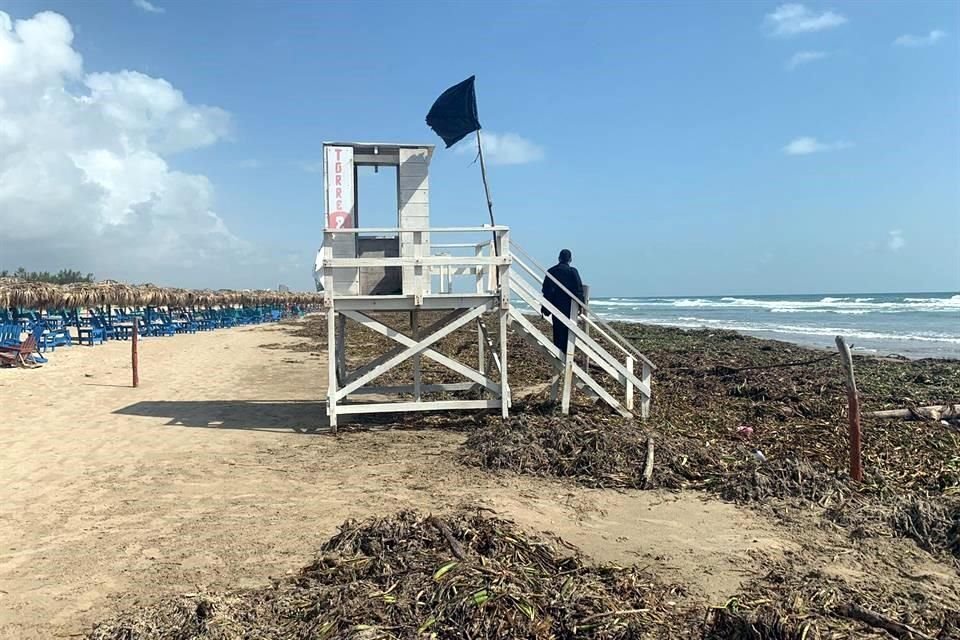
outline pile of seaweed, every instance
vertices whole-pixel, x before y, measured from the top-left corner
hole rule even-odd
[[[652,419],[641,423],[621,418],[577,394],[574,416],[562,416],[540,403],[545,391],[513,406],[507,423],[492,415],[455,421],[448,415],[391,417],[399,429],[412,423],[473,430],[461,453],[464,463],[484,468],[571,479],[586,486],[602,488],[692,488],[710,491],[728,500],[756,504],[783,498],[824,509],[829,521],[847,528],[855,535],[893,535],[910,537],[927,550],[941,550],[960,559],[960,426],[954,423],[863,417],[864,484],[850,483],[847,474],[849,455],[845,387],[836,355],[780,342],[757,339],[729,331],[692,330],[638,325],[617,325],[617,329],[658,365],[653,381]],[[856,357],[855,365],[863,411],[953,403],[960,401],[960,361]],[[525,387],[542,386],[552,372],[548,363],[513,331],[509,334],[510,386],[518,395]],[[348,322],[348,352],[360,365],[392,346],[388,339]],[[451,334],[436,346],[441,352],[469,362],[467,351],[476,348],[476,331],[472,329]],[[326,328],[324,320],[311,317],[296,326],[293,335],[311,339],[322,350]],[[455,374],[424,361],[424,382],[459,382]],[[387,374],[382,382],[409,383],[411,372],[399,368]],[[395,314],[384,321],[400,330],[409,330],[409,315]],[[653,473],[646,473],[651,440],[655,451]]]
[[[830,638],[899,638],[903,640],[956,640],[960,637],[960,614],[955,597],[948,594],[929,597],[919,593],[902,592],[886,584],[863,581],[854,588],[842,579],[819,570],[804,568],[801,563],[786,561],[773,568],[763,577],[751,583],[723,606],[712,608],[707,617],[706,640],[747,639],[780,640],[816,640]]]
[[[682,587],[661,584],[656,578],[636,568],[589,567],[571,546],[561,550],[558,546],[524,534],[513,523],[481,512],[461,512],[443,518],[404,511],[392,517],[344,522],[339,533],[323,545],[319,557],[297,575],[264,589],[169,599],[95,626],[89,640],[148,640],[252,638],[274,639],[307,638],[460,638],[668,638],[683,637],[700,624],[702,616],[688,617],[677,603],[686,595]]]
[[[406,511],[390,517],[345,522],[338,533],[323,545],[316,560],[293,576],[263,589],[169,597],[95,625],[87,640],[221,640],[241,638],[276,640],[295,638],[373,640],[408,638],[519,638],[672,639],[681,637],[720,640],[806,640],[862,637],[874,631],[908,640],[933,637],[922,630],[940,629],[940,640],[955,638],[960,622],[953,596],[922,598],[892,590],[889,586],[866,584],[853,588],[835,577],[786,560],[722,606],[705,607],[679,586],[665,584],[642,569],[588,565],[574,547],[528,536],[512,523],[481,511],[463,511],[442,517]]]
[[[471,432],[461,448],[460,459],[464,464],[494,470],[570,479],[587,487],[622,489],[697,489],[712,492],[729,501],[760,505],[772,499],[820,507],[825,517],[860,537],[890,535],[911,538],[927,551],[960,557],[960,495],[931,496],[909,491],[899,495],[875,489],[886,484],[875,469],[864,486],[851,482],[841,470],[825,468],[823,463],[799,450],[795,456],[759,457],[756,445],[741,438],[708,438],[653,430],[602,411],[582,411],[573,417],[529,410],[518,412],[506,421],[488,416]]]

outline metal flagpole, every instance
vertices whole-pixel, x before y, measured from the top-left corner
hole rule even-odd
[[[482,176],[491,226],[496,226],[493,210],[493,206],[486,174],[484,158],[483,155],[480,129],[476,130],[480,164]],[[499,257],[500,253],[496,231],[493,231],[493,245],[495,256]]]

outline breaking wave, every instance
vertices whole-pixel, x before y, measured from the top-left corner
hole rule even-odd
[[[774,313],[831,313],[847,315],[862,315],[872,313],[894,313],[915,312],[938,313],[960,313],[960,294],[941,297],[905,297],[889,296],[881,298],[873,297],[836,297],[826,296],[819,299],[792,299],[735,297],[707,298],[621,298],[599,299],[591,301],[591,307],[599,311],[621,307],[636,310],[659,307],[746,310],[763,310]]]

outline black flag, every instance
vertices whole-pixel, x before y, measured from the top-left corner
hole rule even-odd
[[[449,88],[438,97],[426,117],[426,122],[443,140],[448,148],[461,140],[467,135],[482,128],[478,119],[474,82],[475,76],[471,77]]]

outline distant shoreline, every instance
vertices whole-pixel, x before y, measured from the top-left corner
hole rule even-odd
[[[692,327],[645,323],[641,321],[631,321],[615,320],[608,323],[622,333],[628,332],[620,330],[630,327],[642,327],[660,330],[668,329],[680,332],[728,332],[750,337],[774,345],[788,345],[793,348],[801,348],[815,353],[834,352],[835,348],[829,345],[810,342],[795,341],[787,339],[760,335],[740,330],[715,327]],[[865,350],[853,342],[853,356],[864,357],[887,361],[911,361],[934,360],[948,362],[960,362],[960,356],[926,355],[910,355],[893,352],[885,353]]]

